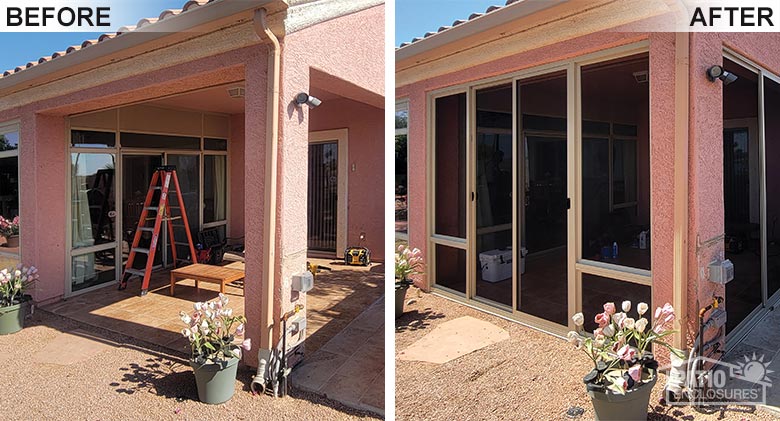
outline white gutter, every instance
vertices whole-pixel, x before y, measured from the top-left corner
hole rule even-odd
[[[126,57],[121,57],[123,51],[129,56],[133,56],[129,51],[144,44],[156,41],[160,41],[177,33],[181,36],[196,36],[194,29],[203,25],[245,12],[249,12],[257,7],[273,3],[284,3],[278,0],[265,0],[237,1],[217,0],[182,13],[176,16],[144,26],[136,30],[118,35],[113,39],[100,42],[73,53],[67,54],[10,75],[0,79],[0,92],[14,88],[24,89],[35,85],[37,80],[59,72],[73,71],[76,66],[113,55],[120,55],[106,62],[116,61]]]
[[[266,146],[265,151],[266,155],[264,201],[264,216],[265,222],[264,241],[267,248],[263,256],[263,269],[265,273],[262,284],[261,317],[261,332],[259,349],[264,350],[270,350],[274,348],[272,344],[274,324],[273,309],[274,305],[276,220],[278,155],[279,107],[280,87],[280,71],[281,53],[278,39],[268,26],[266,9],[255,10],[254,21],[254,28],[260,38],[269,41],[267,87],[268,85],[267,102]]]
[[[490,29],[564,3],[569,0],[524,0],[504,7],[445,30],[441,31],[421,40],[412,43],[396,50],[396,61],[404,60],[414,56],[460,40],[483,32]]]

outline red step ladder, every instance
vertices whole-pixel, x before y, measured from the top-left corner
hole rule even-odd
[[[120,291],[126,289],[128,280],[134,275],[142,278],[141,296],[145,296],[148,292],[149,284],[161,228],[163,222],[167,223],[169,237],[174,265],[178,263],[176,248],[176,244],[174,240],[174,228],[183,228],[186,233],[192,263],[197,263],[196,251],[193,243],[183,199],[181,195],[180,188],[175,166],[163,166],[157,168],[153,174],[131,247],[127,262],[119,286]],[[137,253],[148,255],[144,270],[134,269],[133,264]],[[149,248],[139,247],[143,232],[151,232],[152,236]],[[169,206],[169,187],[173,180],[174,193],[178,200],[178,206]],[[158,206],[152,205],[156,191],[160,191]],[[171,208],[180,210],[180,215],[174,217],[171,213]],[[178,226],[171,221],[181,220],[183,224]],[[149,212],[157,213],[154,217],[149,217]],[[153,227],[147,224],[154,220]]]

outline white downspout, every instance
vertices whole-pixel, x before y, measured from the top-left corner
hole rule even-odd
[[[269,42],[267,87],[267,105],[265,181],[264,204],[265,225],[264,240],[267,248],[263,256],[263,268],[265,281],[262,285],[261,316],[261,331],[258,358],[258,371],[252,383],[252,390],[259,393],[263,392],[269,378],[268,365],[271,358],[274,324],[274,313],[275,257],[278,153],[280,78],[280,69],[281,55],[279,41],[268,25],[267,18],[267,10],[263,8],[255,11],[253,22],[255,31],[260,38]]]

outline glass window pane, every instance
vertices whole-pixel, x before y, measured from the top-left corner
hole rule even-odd
[[[8,133],[0,134],[0,151],[4,151],[17,150],[19,145],[19,132],[10,132]]]
[[[71,153],[71,205],[72,245],[73,249],[115,242],[115,232],[114,225],[116,213],[115,202],[115,156],[111,154]]]
[[[518,299],[518,311],[564,325],[568,323],[568,256],[567,252],[568,222],[567,107],[567,72],[557,72],[535,78],[519,81],[517,88],[518,105],[522,115],[519,125],[517,186],[518,242],[521,246],[515,265],[519,274]],[[526,122],[539,121],[543,119],[556,123],[545,126],[526,126]],[[546,116],[535,119],[531,116]]]
[[[759,84],[758,75],[734,62],[724,58],[723,62],[725,70],[738,76],[735,82],[723,86],[722,110],[723,114],[723,212],[725,236],[725,258],[732,261],[735,268],[734,279],[726,284],[725,304],[728,311],[726,333],[731,332],[754,310],[763,304],[762,260],[761,217],[759,136],[758,131],[759,105]],[[772,224],[775,216],[771,212],[772,195],[767,184],[767,223]],[[774,165],[767,152],[766,168],[768,173]],[[771,242],[773,227],[769,225],[767,229],[767,241]],[[767,125],[771,128],[774,115],[767,113]],[[767,137],[766,144],[769,151],[773,142]],[[768,274],[772,265],[767,261]],[[770,93],[770,107],[773,98]]]
[[[80,131],[74,129],[71,133],[71,145],[75,147],[96,148],[113,148],[116,144],[116,134],[112,132]]]
[[[454,248],[437,244],[435,247],[436,285],[440,285],[465,294],[466,290],[466,251],[461,249]]]
[[[396,134],[395,139],[395,231],[401,233],[408,233],[408,155],[408,134]]]
[[[582,85],[582,116],[583,126],[582,161],[582,258],[635,268],[650,270],[651,254],[649,237],[650,231],[650,182],[649,125],[649,83],[637,79],[633,74],[649,70],[649,61],[647,53],[582,67],[581,75]],[[619,140],[610,136],[609,126],[618,124],[637,127],[637,140]],[[610,153],[616,154],[610,159]]]
[[[477,296],[511,307],[513,286],[512,239],[513,138],[512,133],[512,83],[476,90],[477,132],[476,156],[477,244],[475,261]]]
[[[591,332],[597,328],[594,319],[596,314],[603,312],[603,304],[607,302],[614,302],[618,309],[624,300],[630,300],[633,306],[628,315],[638,320],[638,316],[636,312],[636,307],[639,302],[647,303],[650,307],[650,311],[646,313],[646,317],[652,317],[654,309],[652,302],[651,289],[649,286],[583,273],[582,276],[582,307],[585,318],[585,327],[586,331]]]
[[[436,99],[435,136],[435,233],[461,238],[465,238],[466,234],[466,93],[461,93]]]
[[[396,111],[395,120],[395,127],[396,129],[400,129],[407,128],[408,126],[408,110],[398,110]]]
[[[204,155],[204,201],[203,205],[204,209],[203,214],[204,223],[221,221],[226,219],[227,172],[226,167],[226,156]]]
[[[206,150],[223,151],[227,151],[227,140],[222,139],[204,138],[204,149]]]
[[[780,119],[773,117],[780,115],[780,84],[766,78],[764,85],[765,116],[774,116],[765,119],[765,153],[766,171],[765,175],[766,187],[766,193],[767,237],[768,298],[780,290],[780,165],[775,164],[780,162]]]
[[[200,138],[177,136],[144,134],[134,133],[123,133],[120,134],[121,144],[122,147],[138,148],[162,148],[175,149],[200,150]]]
[[[73,292],[77,291],[116,280],[115,263],[115,247],[110,249],[73,257],[72,259],[71,278],[71,289]]]
[[[176,172],[181,190],[181,195],[183,199],[186,210],[191,235],[194,242],[197,242],[198,235],[200,224],[199,218],[200,212],[198,206],[200,205],[199,188],[200,180],[199,176],[200,170],[199,155],[172,155],[168,155],[167,165],[172,165],[176,167]],[[186,258],[190,255],[187,243],[186,232],[182,229],[173,230],[177,249],[179,259]],[[175,195],[172,198],[172,206],[177,206]],[[173,216],[178,216],[181,212],[178,210],[173,210]]]
[[[613,139],[613,206],[630,203],[636,202],[636,177],[637,173],[636,162],[636,141],[632,139]]]
[[[7,253],[18,253],[19,249],[19,238],[18,234],[19,230],[19,200],[18,157],[14,157],[0,158],[0,215],[5,219],[3,231],[0,239],[1,251]]]

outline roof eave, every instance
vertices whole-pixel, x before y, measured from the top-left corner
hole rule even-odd
[[[119,35],[106,42],[101,42],[82,49],[75,54],[67,54],[37,65],[18,73],[0,79],[0,93],[23,90],[45,82],[50,78],[66,77],[69,69],[76,71],[79,65],[104,59],[107,63],[123,59],[122,52],[127,52],[129,56],[135,55],[131,51],[146,44],[162,41],[173,35],[194,32],[212,22],[223,20],[265,6],[274,5],[273,13],[287,8],[287,3],[282,0],[257,0],[252,2],[238,1],[217,1],[181,14],[175,17],[154,23],[130,32]]]
[[[514,3],[437,33],[407,45],[396,50],[396,62],[403,61],[443,46],[472,36],[487,30],[556,6],[567,2],[569,0],[525,0]]]

